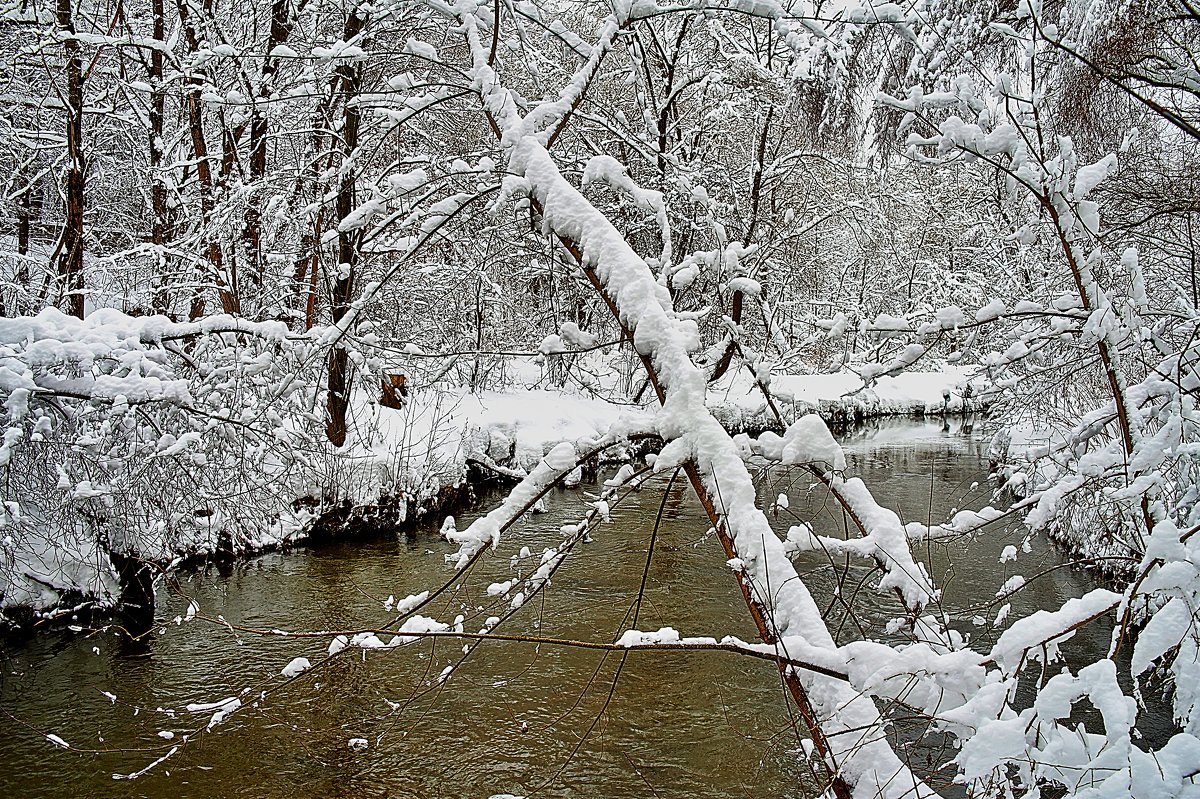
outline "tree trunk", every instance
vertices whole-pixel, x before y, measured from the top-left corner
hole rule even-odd
[[[267,172],[267,145],[269,128],[267,116],[256,102],[252,107],[249,125],[250,147],[248,178],[249,188],[242,226],[242,246],[250,278],[256,286],[261,286],[265,278],[265,267],[262,255],[261,228],[260,185]],[[264,50],[268,54],[263,63],[258,89],[258,99],[267,100],[273,90],[272,81],[278,66],[278,58],[270,55],[276,47],[287,42],[293,27],[290,17],[290,3],[286,0],[273,0],[269,38]]]
[[[204,81],[200,76],[192,75],[187,78],[187,99],[188,119],[200,188],[202,220],[201,240],[205,242],[205,255],[211,267],[224,313],[232,314],[238,313],[239,305],[235,290],[231,291],[223,277],[223,255],[218,241],[209,229],[214,209],[215,188],[204,129],[201,102],[201,93]],[[193,54],[199,50],[199,43],[185,0],[176,0],[176,5],[189,50]],[[204,314],[206,305],[201,284],[193,296],[189,316],[193,320]]]
[[[66,139],[68,166],[65,189],[65,217],[58,262],[58,272],[67,296],[67,306],[71,314],[82,320],[85,311],[83,270],[84,226],[84,161],[82,145],[83,78],[79,44],[74,39],[74,30],[72,0],[57,0],[57,22],[64,39],[64,49],[66,56],[67,99]]]
[[[126,631],[132,637],[138,637],[149,631],[153,626],[154,620],[155,598],[154,576],[157,570],[154,564],[145,560],[133,552],[121,552],[111,551],[108,556],[117,573],[120,590],[117,608]]]
[[[23,256],[29,254],[31,239],[31,229],[33,210],[32,197],[36,183],[30,182],[21,189],[18,201],[17,220],[17,253]]]
[[[304,330],[310,330],[315,323],[316,294],[324,216],[324,207],[320,205],[312,217],[311,224],[301,236],[299,250],[293,268],[293,285],[289,304],[297,310],[304,309]],[[321,172],[319,160],[322,147],[322,117],[318,116],[313,121],[305,166],[297,177],[294,195],[300,203],[307,197],[319,194],[318,179]],[[331,151],[328,165],[332,165],[334,155]],[[336,86],[331,91],[336,92]]]
[[[160,264],[163,260],[163,248],[168,239],[167,204],[167,190],[162,175],[164,157],[163,144],[166,93],[163,84],[163,51],[157,47],[152,49],[149,76],[152,89],[149,111],[149,154],[151,211],[152,215],[150,237]],[[152,0],[153,38],[155,42],[165,42],[165,11],[164,0]],[[156,285],[151,300],[153,312],[168,313],[170,302],[160,274],[156,274],[154,280]]]
[[[166,227],[167,203],[166,186],[160,175],[164,158],[163,143],[166,92],[163,83],[163,51],[157,47],[151,51],[150,75],[152,88],[149,116],[150,136],[149,145],[151,210],[153,215],[151,229],[151,242],[157,246],[164,245],[167,239]],[[155,42],[165,42],[165,15],[164,0],[153,0],[153,37]]]
[[[347,218],[355,207],[356,170],[353,162],[357,151],[360,114],[354,101],[360,89],[362,70],[360,64],[344,64],[338,68],[343,104],[343,154],[344,162],[336,200],[337,215],[339,220]],[[330,353],[328,369],[327,426],[327,438],[335,446],[342,446],[345,442],[347,429],[348,383],[349,362],[347,350],[336,345]],[[333,289],[332,304],[332,317],[335,325],[341,321],[350,306],[355,268],[358,256],[359,233],[355,230],[339,231],[337,273]],[[347,19],[342,40],[349,42],[361,32],[365,21],[356,8]]]

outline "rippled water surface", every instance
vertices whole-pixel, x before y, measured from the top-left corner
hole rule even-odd
[[[476,649],[443,685],[437,676],[462,658],[461,642],[424,642],[382,652],[347,652],[286,685],[279,671],[296,655],[320,662],[332,636],[267,638],[251,630],[324,631],[380,625],[391,619],[382,602],[435,587],[449,575],[443,557],[451,550],[430,525],[405,538],[332,544],[254,559],[227,572],[184,575],[160,593],[160,624],[145,647],[124,642],[112,631],[48,634],[26,643],[5,645],[0,682],[0,797],[486,797],[496,794],[615,797],[812,796],[817,792],[801,758],[776,670],[770,663],[718,652],[678,653],[634,652],[627,657],[559,646],[490,642]],[[667,492],[664,477],[621,502],[591,543],[574,552],[542,596],[496,632],[610,642],[627,629],[660,505],[663,510],[637,627],[647,630],[670,624],[685,635],[755,635],[707,520],[681,480]],[[865,478],[879,499],[909,521],[942,520],[954,509],[988,504],[982,442],[955,422],[947,429],[940,421],[876,423],[842,435],[854,473]],[[1046,542],[1035,539],[1015,563],[999,563],[1003,547],[1022,544],[1022,531],[998,525],[978,539],[922,549],[960,629],[977,637],[992,634],[995,590],[1013,573],[1030,577],[1062,561]],[[531,569],[509,559],[526,546],[536,553],[561,541],[559,528],[583,512],[586,487],[552,494],[548,513],[530,517],[467,579],[424,612],[447,621],[462,613],[472,631],[499,606],[486,587]],[[797,564],[841,640],[877,635],[898,609],[893,598],[873,592],[868,568],[809,556]],[[843,519],[805,471],[777,468],[759,476],[763,498],[788,493],[790,507],[772,520],[780,531],[802,519],[824,534],[842,535]],[[1086,574],[1058,567],[1012,601],[1014,614],[1085,592],[1095,584]],[[189,713],[186,706],[236,696],[249,705],[209,732],[203,732],[213,711]],[[1104,649],[1106,631],[1082,632],[1072,647],[1086,657]],[[113,779],[140,771],[184,740],[169,759],[136,780]],[[174,623],[194,598],[207,620]],[[56,748],[43,735],[60,735],[73,749]],[[489,502],[459,519],[459,530]],[[351,738],[366,738],[366,749],[351,749]]]

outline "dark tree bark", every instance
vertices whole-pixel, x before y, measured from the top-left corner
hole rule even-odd
[[[155,594],[154,577],[158,570],[155,565],[132,552],[114,552],[109,552],[109,558],[117,572],[120,589],[117,608],[126,631],[131,637],[138,637],[149,631],[154,624]]]
[[[85,308],[83,262],[84,238],[84,159],[82,142],[83,90],[83,75],[79,43],[75,39],[72,0],[57,0],[57,22],[64,39],[64,49],[66,56],[66,138],[68,169],[65,184],[65,217],[58,258],[58,271],[67,299],[68,311],[78,318],[83,319]]]
[[[190,134],[200,188],[202,220],[201,238],[204,242],[205,255],[211,267],[224,313],[234,314],[239,312],[239,302],[236,294],[225,282],[223,272],[224,268],[223,255],[219,242],[209,228],[212,220],[216,191],[204,128],[201,100],[203,80],[199,75],[189,75],[186,81],[188,86],[186,98]],[[199,49],[199,41],[185,0],[176,0],[176,5],[190,53],[196,53]],[[203,294],[203,285],[199,285],[193,297],[188,317],[193,320],[204,314],[206,305]]]
[[[302,233],[297,257],[293,265],[292,292],[290,296],[290,306],[304,311],[304,330],[310,330],[315,323],[318,273],[320,261],[320,245],[325,215],[324,206],[319,206],[312,219],[311,225]],[[317,114],[312,122],[305,165],[297,176],[294,196],[302,201],[317,192],[323,143],[322,124],[324,118],[322,114]],[[336,78],[330,88],[331,98],[337,94],[337,83]],[[335,153],[331,151],[327,157],[327,166],[332,166]]]
[[[166,92],[163,83],[163,73],[164,59],[162,50],[156,47],[151,52],[149,75],[152,90],[149,111],[149,148],[151,219],[151,243],[160,251],[169,239],[168,225],[167,190],[162,176],[164,158],[163,143]],[[153,37],[156,42],[165,42],[165,0],[152,0]],[[162,284],[162,275],[155,275],[156,287],[151,301],[154,312],[165,313],[169,310],[170,301]]]
[[[261,238],[261,214],[260,185],[267,172],[268,118],[257,102],[252,107],[249,125],[249,145],[248,178],[251,194],[248,198],[242,226],[242,247],[249,270],[250,279],[260,287],[265,277]],[[268,54],[264,60],[258,87],[258,99],[267,100],[273,89],[274,76],[278,68],[279,59],[270,55],[276,47],[285,43],[293,30],[289,0],[275,0],[272,4],[269,37],[264,51]]]
[[[153,87],[149,112],[149,156],[151,175],[150,195],[153,216],[151,231],[151,243],[161,246],[167,242],[167,206],[166,185],[160,176],[164,157],[162,138],[164,129],[166,91],[162,83],[164,59],[162,50],[156,47],[151,51],[150,78]],[[165,15],[164,0],[153,0],[152,6],[153,20],[153,37],[156,42],[165,42]]]
[[[337,216],[339,220],[347,218],[355,207],[356,170],[354,166],[358,141],[360,114],[355,101],[361,87],[362,67],[357,63],[347,63],[338,67],[337,72],[342,93],[343,125],[342,131],[344,167],[342,171],[336,199]],[[335,446],[342,446],[345,442],[347,430],[348,383],[350,366],[347,350],[336,345],[331,352],[328,365],[327,438]],[[360,237],[358,230],[340,230],[338,238],[338,263],[332,298],[332,317],[335,324],[341,321],[350,307]],[[356,8],[347,19],[342,40],[349,42],[361,33],[365,20]]]
[[[17,251],[19,255],[27,255],[30,249],[31,239],[31,229],[33,213],[32,197],[35,187],[33,183],[25,185],[20,191],[20,195],[18,199],[17,240]]]

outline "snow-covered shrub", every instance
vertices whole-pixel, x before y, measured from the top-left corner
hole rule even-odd
[[[130,317],[112,310],[96,311],[82,321],[48,308],[36,316],[0,320],[2,390],[8,415],[0,458],[4,479],[0,605],[54,606],[61,597],[115,604],[126,581],[118,573],[129,559],[161,569],[183,558],[223,556],[285,543],[302,533],[322,507],[374,503],[384,496],[422,497],[432,491],[427,481],[454,468],[443,459],[438,418],[414,430],[411,417],[390,411],[383,421],[373,398],[357,393],[354,446],[341,454],[325,441],[321,383],[323,331],[296,336],[278,322],[254,323],[231,317],[209,317],[198,323],[174,323],[164,317]],[[439,414],[436,404],[419,413]]]

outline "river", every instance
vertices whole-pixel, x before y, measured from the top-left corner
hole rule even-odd
[[[114,631],[54,632],[6,648],[0,666],[0,796],[7,797],[487,797],[497,794],[614,797],[812,797],[818,792],[801,758],[777,671],[770,663],[721,652],[633,652],[626,657],[558,646],[492,642],[479,646],[443,685],[437,675],[462,655],[459,641],[420,642],[385,651],[347,652],[286,685],[279,671],[295,656],[318,662],[332,638],[267,637],[233,629],[328,630],[382,624],[392,617],[382,603],[436,586],[448,576],[447,545],[433,521],[412,535],[329,544],[256,558],[226,571],[183,574],[159,593],[159,623],[145,646],[129,643]],[[610,642],[621,634],[640,584],[656,515],[663,510],[637,627],[644,630],[670,625],[685,635],[736,635],[752,641],[755,633],[707,520],[682,479],[663,497],[664,477],[622,501],[589,543],[572,553],[546,592],[496,632]],[[909,521],[944,520],[955,509],[987,505],[986,441],[954,422],[895,420],[870,423],[841,436],[853,474],[863,476],[879,500]],[[1020,526],[996,524],[975,539],[921,548],[959,629],[976,637],[996,635],[994,593],[1010,575],[1050,571],[1012,599],[1012,618],[1094,588],[1093,577],[1069,566],[1045,539],[1033,538],[1025,554]],[[548,513],[528,517],[474,575],[423,612],[449,621],[462,612],[476,628],[496,602],[486,587],[516,574],[509,558],[526,545],[535,553],[562,540],[558,528],[582,515],[585,486],[551,494]],[[879,634],[897,610],[895,600],[864,585],[865,566],[837,564],[812,554],[797,563],[841,641]],[[842,515],[803,469],[775,468],[759,476],[760,497],[788,494],[790,507],[772,520],[781,532],[801,518],[824,534],[840,534]],[[214,711],[188,712],[186,707],[237,696],[247,705],[210,732],[202,732]],[[1065,649],[1083,663],[1105,650],[1107,630],[1082,630]],[[139,771],[178,746],[171,757],[135,781],[113,778]],[[227,620],[178,622],[194,599],[203,616]],[[846,614],[834,595],[854,597],[854,614]],[[1001,551],[1017,546],[1018,560],[1001,563]],[[63,738],[72,748],[55,747],[47,733]],[[917,751],[926,760],[953,754]]]

